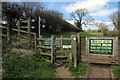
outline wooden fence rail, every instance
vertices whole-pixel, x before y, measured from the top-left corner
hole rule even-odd
[[[14,31],[18,32],[18,37],[15,38],[19,39],[20,37],[21,36],[21,39],[24,38],[28,40],[28,41],[32,39],[29,38],[30,36],[29,37],[19,35],[21,34],[19,33],[23,33],[27,34],[35,36],[34,37],[34,42],[35,46],[34,46],[36,50],[37,48],[37,43],[36,39],[37,41],[36,34],[36,33],[26,31],[22,30],[21,31],[18,27],[18,29],[12,28],[12,31]],[[0,34],[0,36],[3,36],[8,38],[9,37],[8,34]],[[7,27],[4,26],[0,27],[8,30]],[[29,42],[28,45],[30,46]],[[7,32],[8,32],[8,31],[7,30]],[[13,37],[14,37],[14,36],[13,35]]]

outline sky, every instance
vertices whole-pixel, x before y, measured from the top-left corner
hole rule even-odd
[[[118,2],[116,2],[108,0],[78,0],[80,1],[72,2],[43,2],[46,7],[51,10],[55,10],[60,12],[63,13],[63,18],[67,21],[72,24],[74,24],[74,20],[71,20],[70,13],[73,12],[78,9],[85,8],[89,11],[89,15],[90,15],[94,18],[95,22],[101,22],[101,21],[106,23],[107,24],[109,29],[111,30],[115,29],[114,28],[110,19],[108,16],[109,16],[115,12],[118,11]],[[86,26],[82,26],[82,27],[84,30],[89,29],[99,29],[95,26],[92,26],[88,25]]]
[[[63,13],[63,18],[68,22],[72,24],[74,24],[74,20],[71,20],[70,13],[73,12],[78,9],[85,8],[89,11],[89,15],[93,17],[95,22],[105,22],[108,26],[109,29],[112,30],[114,29],[114,26],[113,26],[111,21],[109,17],[107,16],[109,16],[115,12],[118,11],[118,4],[119,0],[2,0],[2,2],[12,2],[10,1],[15,2],[43,2],[43,3],[46,7],[47,8],[51,10],[55,10],[60,12]],[[84,30],[89,29],[99,29],[96,26],[92,25],[93,26],[89,25],[85,26],[83,25],[82,27]]]

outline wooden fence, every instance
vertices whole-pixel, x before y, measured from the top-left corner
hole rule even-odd
[[[24,22],[22,21],[18,21],[17,25],[18,23],[18,28],[17,29],[13,28],[11,29],[12,31],[11,32],[17,32],[17,37],[15,37],[15,33],[13,36],[10,34],[10,30],[8,26],[7,27],[5,26],[0,27],[3,29],[6,29],[6,32],[8,33],[4,34],[0,34],[0,36],[8,37],[7,38],[7,42],[11,41],[10,40],[10,37],[12,37],[19,39],[26,39],[28,42],[28,47],[30,47],[31,41],[31,36],[35,37],[34,38],[33,43],[34,41],[34,48],[36,49],[37,48],[37,44],[36,39],[37,41],[36,33],[31,32],[31,21],[29,18],[28,21],[25,21],[29,24],[26,26],[27,30],[28,31],[22,30],[21,29],[22,26],[20,26],[20,22]],[[20,35],[23,33],[24,34],[28,34],[25,36]]]
[[[0,36],[2,36],[6,37],[8,42],[10,41],[10,37],[14,37],[18,39],[24,39],[28,41],[28,47],[30,47],[31,41],[31,35],[35,36],[34,37],[34,42],[33,40],[34,44],[34,48],[36,49],[40,48],[44,49],[43,48],[45,49],[46,48],[51,50],[51,54],[45,54],[51,56],[51,63],[54,63],[55,62],[55,58],[58,57],[65,57],[63,56],[55,56],[56,54],[55,55],[56,51],[55,42],[57,40],[59,40],[61,44],[57,45],[60,47],[61,47],[61,51],[63,52],[63,40],[70,40],[72,41],[71,45],[72,45],[74,60],[74,64],[75,62],[74,66],[77,66],[78,61],[79,59],[78,60],[79,50],[80,50],[78,44],[80,44],[79,39],[80,41],[80,37],[78,35],[74,35],[70,37],[72,38],[63,38],[62,36],[59,38],[54,38],[53,34],[52,36],[51,34],[51,38],[37,38],[36,33],[31,32],[31,20],[29,19],[26,21],[17,21],[17,29],[13,28],[12,27],[12,31],[17,32],[17,36],[14,36],[15,34],[12,36],[10,33],[9,24],[7,27],[3,26],[0,28],[5,29],[6,29],[6,34],[0,34]],[[45,40],[51,40],[51,46],[46,46],[39,44],[41,45],[37,44],[41,41],[42,41]],[[21,23],[27,23],[27,26],[22,26]],[[27,30],[28,31],[22,30],[20,29],[22,28],[26,28]],[[27,35],[25,36],[21,35],[24,34],[23,33]]]

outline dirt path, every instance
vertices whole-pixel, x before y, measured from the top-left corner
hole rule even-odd
[[[109,80],[113,80],[111,79],[112,77],[110,67],[109,65],[102,65],[98,64],[100,65],[96,64],[91,64],[89,69],[88,76],[89,79],[94,78],[109,78]]]
[[[75,77],[71,76],[72,75],[70,71],[66,68],[65,67],[63,64],[56,63],[57,66],[56,71],[56,76],[59,78],[73,78]]]

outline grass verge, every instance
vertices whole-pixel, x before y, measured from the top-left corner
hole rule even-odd
[[[112,71],[115,78],[118,78],[115,80],[120,80],[120,66],[112,66]]]
[[[87,63],[80,62],[77,67],[74,67],[74,65],[72,61],[71,63],[66,65],[66,68],[70,69],[69,70],[75,78],[80,78],[81,76],[85,76],[87,73],[89,64]]]
[[[81,37],[82,36],[89,37],[94,37],[103,36],[103,34],[99,32],[91,33],[93,32],[80,32]]]

